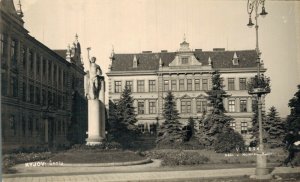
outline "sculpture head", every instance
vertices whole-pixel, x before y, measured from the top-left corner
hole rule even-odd
[[[96,58],[94,57],[91,58],[91,63],[95,63],[96,62]]]

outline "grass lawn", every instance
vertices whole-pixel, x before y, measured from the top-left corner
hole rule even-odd
[[[146,159],[146,157],[142,156],[137,153],[130,151],[108,151],[90,150],[86,150],[84,151],[70,151],[62,152],[57,154],[53,157],[48,160],[50,160],[54,162],[73,163],[107,163],[122,162],[137,161]]]

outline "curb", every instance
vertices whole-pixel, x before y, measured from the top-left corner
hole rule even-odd
[[[138,165],[145,164],[153,162],[150,158],[148,158],[143,160],[137,161],[123,162],[107,163],[85,163],[81,164],[77,163],[64,163],[63,165],[59,165],[47,166],[45,167],[108,167],[119,166],[123,166]]]

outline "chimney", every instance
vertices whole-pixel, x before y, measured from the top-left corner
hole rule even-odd
[[[213,51],[216,52],[220,52],[225,51],[225,48],[213,48]]]
[[[152,53],[152,51],[142,51],[142,53]]]

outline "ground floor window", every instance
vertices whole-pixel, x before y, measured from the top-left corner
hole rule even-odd
[[[235,130],[236,128],[236,122],[235,121],[231,121],[230,123],[230,127]]]
[[[140,132],[144,133],[145,131],[145,129],[144,124],[138,124],[138,128]]]

